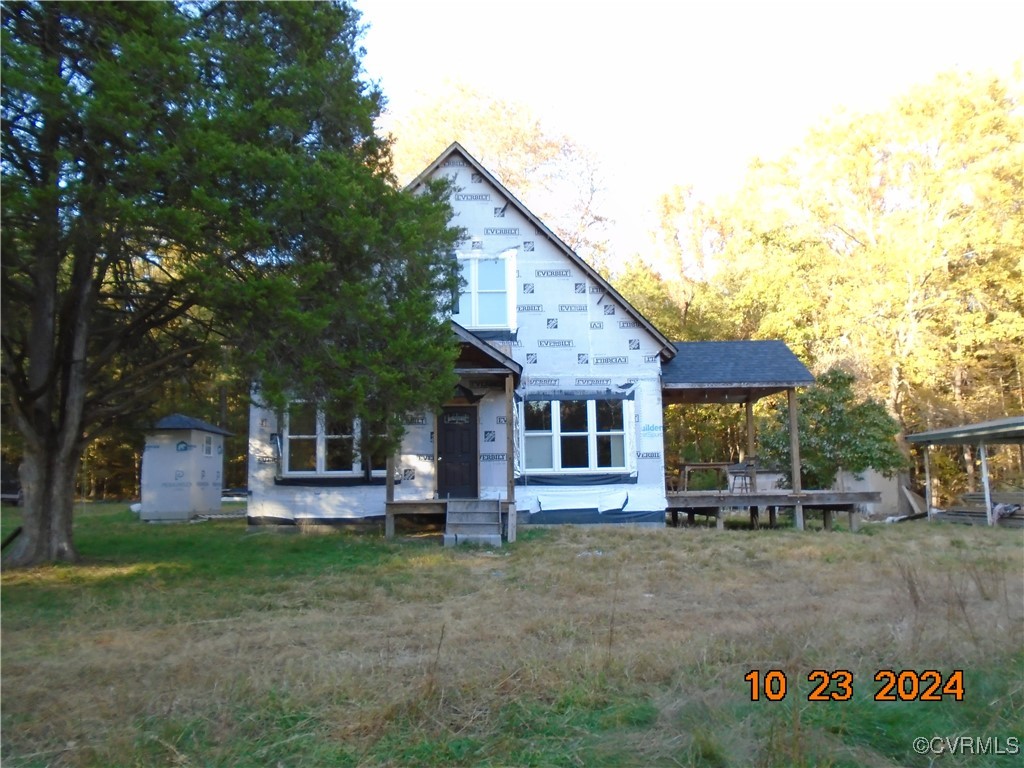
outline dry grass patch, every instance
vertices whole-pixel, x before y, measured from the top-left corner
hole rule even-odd
[[[80,539],[87,556],[106,563],[3,575],[3,757],[5,766],[228,765],[917,765],[907,728],[926,726],[931,712],[953,713],[967,727],[983,715],[993,735],[1003,735],[1021,715],[1020,650],[1024,636],[1024,564],[1020,533],[922,524],[872,529],[872,534],[563,527],[528,531],[516,545],[495,551],[361,537],[250,537],[238,523],[167,531],[117,516],[96,519],[94,536]],[[851,727],[851,722],[888,723],[895,710],[867,700],[844,705],[808,704],[800,678],[813,668],[853,670],[861,700],[875,687],[871,675],[876,668],[967,670],[968,700],[959,709],[916,704],[886,726],[895,734],[889,746]],[[795,689],[784,702],[752,705],[743,675],[753,668],[785,670]],[[165,546],[152,538],[182,537],[199,551],[156,568],[134,564],[128,540],[143,548]],[[103,549],[107,540],[120,541],[117,556]],[[199,567],[217,551],[222,562]]]

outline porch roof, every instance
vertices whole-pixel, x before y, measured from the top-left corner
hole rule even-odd
[[[736,403],[755,401],[766,396],[789,389],[814,384],[815,378],[784,342],[777,340],[729,341],[675,342],[676,355],[662,366],[663,403],[667,404]]]
[[[486,341],[480,338],[456,322],[451,321],[453,332],[460,345],[460,350],[454,371],[461,376],[482,379],[494,378],[495,383],[503,380],[506,375],[512,374],[514,382],[517,386],[523,369],[522,366],[512,358]]]

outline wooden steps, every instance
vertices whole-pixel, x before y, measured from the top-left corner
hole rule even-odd
[[[964,493],[958,502],[947,509],[940,511],[935,517],[939,520],[980,525],[988,525],[984,494],[980,492]],[[1024,527],[1024,492],[993,492],[990,497],[993,505],[994,521],[996,525],[1017,528]]]
[[[501,547],[501,504],[500,500],[460,499],[448,499],[444,545],[449,546],[462,543],[474,543],[497,547]]]

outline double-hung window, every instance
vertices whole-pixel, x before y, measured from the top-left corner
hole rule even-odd
[[[514,264],[515,250],[511,249],[497,255],[458,254],[462,284],[453,318],[458,323],[468,328],[489,329],[508,329],[514,327],[513,285],[515,272]]]
[[[339,419],[329,416],[312,403],[293,402],[285,414],[282,447],[282,474],[286,476],[332,476],[337,477],[384,476],[386,468],[386,453],[374,447],[373,433],[364,430],[360,420]]]
[[[626,468],[625,400],[594,399],[590,400],[529,400],[525,402],[523,414],[525,467],[527,471],[587,471],[622,470]]]

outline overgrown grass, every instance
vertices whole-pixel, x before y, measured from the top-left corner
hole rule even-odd
[[[343,533],[327,536],[248,534],[243,520],[184,525],[143,525],[121,505],[94,505],[77,516],[76,537],[84,563],[3,573],[2,761],[5,766],[930,766],[937,758],[914,751],[914,738],[975,736],[1003,754],[943,754],[941,765],[1018,765],[1009,738],[1024,740],[1024,560],[1021,532],[925,523],[869,527],[860,534],[757,530],[556,528],[526,530],[512,547],[443,549],[434,539],[386,541],[375,535]],[[964,671],[964,700],[876,702],[877,669]],[[816,669],[851,671],[854,694],[851,701],[810,702],[808,675]],[[783,670],[790,688],[782,701],[752,701],[747,671]],[[16,524],[5,508],[3,530]]]

